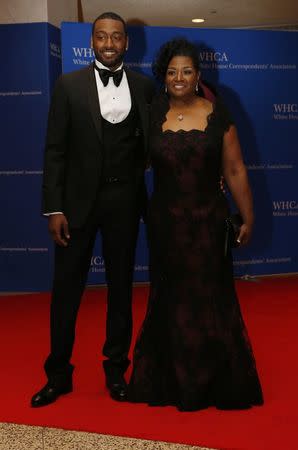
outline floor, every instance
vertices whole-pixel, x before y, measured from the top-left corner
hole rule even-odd
[[[119,437],[107,435],[50,428],[4,423],[0,423],[0,450],[131,450],[216,450],[193,446],[178,444]]]

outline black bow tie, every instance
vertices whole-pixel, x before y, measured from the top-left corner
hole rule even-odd
[[[120,85],[123,75],[123,69],[116,71],[113,72],[109,70],[105,69],[99,68],[95,65],[95,67],[98,72],[102,82],[104,86],[108,86],[107,85],[111,76],[116,87],[117,87]]]

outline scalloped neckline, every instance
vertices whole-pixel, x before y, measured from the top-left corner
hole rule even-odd
[[[195,128],[188,130],[181,129],[175,130],[169,129],[162,131],[162,134],[169,133],[185,133],[196,132],[200,133],[205,134],[209,124],[208,123],[205,129],[206,130],[195,129]]]
[[[216,107],[216,100],[213,104],[213,109],[207,116],[207,124],[204,130],[198,129],[193,128],[189,130],[179,129],[175,131],[175,130],[170,129],[162,130],[162,126],[163,124],[166,120],[166,115],[170,108],[169,107],[164,116],[165,120],[161,123],[161,130],[162,134],[168,133],[181,133],[198,132],[204,134],[206,134],[208,130],[211,120],[215,113]]]

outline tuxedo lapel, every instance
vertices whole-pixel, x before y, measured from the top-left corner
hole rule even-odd
[[[93,65],[92,63],[88,69],[88,101],[93,121],[98,135],[101,141],[103,139],[102,126],[102,119],[99,102],[97,89],[95,76],[94,71]]]
[[[128,69],[125,69],[131,94],[137,106],[140,116],[142,126],[142,130],[144,135],[144,144],[145,154],[147,151],[148,134],[149,120],[149,106],[144,95],[143,87],[138,78],[134,76],[134,73]]]

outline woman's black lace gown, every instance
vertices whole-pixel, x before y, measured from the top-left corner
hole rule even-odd
[[[207,128],[203,131],[161,131],[168,108],[168,101],[162,97],[153,106],[151,156],[154,173],[154,189],[149,208],[148,229],[150,251],[151,285],[147,314],[139,334],[134,353],[133,370],[129,386],[129,401],[144,402],[153,405],[174,405],[180,410],[187,411],[200,409],[213,405],[221,409],[234,409],[245,408],[263,403],[262,392],[257,373],[254,359],[234,288],[231,257],[224,257],[224,221],[229,213],[226,200],[219,187],[223,135],[231,123],[227,113],[218,100],[214,105],[214,112],[209,116]]]

